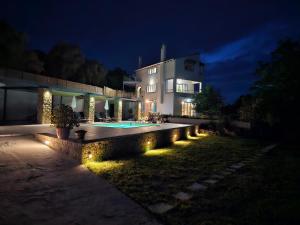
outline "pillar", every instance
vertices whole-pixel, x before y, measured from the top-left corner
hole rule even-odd
[[[89,94],[86,94],[84,97],[84,113],[85,119],[90,120],[88,121],[92,123],[94,122],[95,110],[95,98]]]
[[[38,91],[38,96],[37,115],[37,122],[43,124],[47,124],[51,123],[52,105],[52,94],[49,89],[43,88],[39,88]]]
[[[136,102],[135,111],[135,120],[141,120],[141,102],[139,101]]]
[[[114,102],[114,116],[117,122],[118,121],[122,121],[122,99],[118,98],[120,97],[115,97]]]

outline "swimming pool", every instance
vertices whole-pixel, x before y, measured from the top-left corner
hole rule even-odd
[[[145,123],[128,122],[121,122],[117,123],[99,123],[92,125],[98,127],[117,128],[132,128],[145,127],[160,126],[159,124]]]

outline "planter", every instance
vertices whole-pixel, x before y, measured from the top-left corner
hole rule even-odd
[[[76,132],[75,130],[76,137],[81,140],[84,140],[85,134],[88,132],[84,130],[77,130]]]
[[[70,134],[70,129],[68,128],[56,128],[56,133],[58,138],[61,139],[68,139]]]

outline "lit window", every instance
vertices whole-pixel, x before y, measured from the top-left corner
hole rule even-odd
[[[184,116],[195,116],[195,112],[196,114],[193,103],[192,104],[188,98],[186,101],[182,101],[181,106],[181,115]]]
[[[189,93],[188,86],[188,84],[184,83],[182,84],[177,84],[176,87],[176,92],[185,93]]]
[[[174,80],[172,79],[168,79],[166,82],[166,92],[173,92],[173,84]]]
[[[150,84],[152,85],[148,85],[146,88],[146,89],[148,93],[155,92],[156,92],[156,84]]]
[[[150,68],[148,70],[148,74],[156,74],[157,72],[157,68],[155,67]]]

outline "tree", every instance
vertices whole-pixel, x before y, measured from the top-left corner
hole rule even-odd
[[[95,60],[87,60],[78,70],[76,76],[74,76],[72,80],[78,82],[84,83],[97,86],[104,86],[105,82],[105,78],[107,73],[107,71],[102,64],[101,64]]]
[[[46,69],[47,73],[51,76],[58,77],[64,79],[70,79],[76,75],[79,68],[85,63],[85,59],[79,47],[79,46],[62,42],[55,45],[50,51],[47,57],[46,62]]]
[[[299,123],[299,107],[300,69],[299,65],[300,59],[300,41],[285,40],[280,42],[278,47],[271,53],[271,59],[266,62],[260,63],[256,71],[256,72],[260,78],[255,84],[252,89],[256,103],[255,108],[255,120],[268,124],[271,127],[276,127],[282,129],[287,132],[298,129]]]
[[[215,90],[212,86],[207,85],[203,90],[202,92],[196,95],[195,96],[193,102],[195,104],[195,108],[196,112],[201,113],[210,117],[216,116],[220,116],[222,106],[224,105],[223,100],[219,92]]]
[[[26,44],[26,37],[24,33],[16,32],[13,28],[3,21],[0,21],[0,66],[5,67],[19,69],[21,69],[22,65],[22,58]]]
[[[36,50],[32,50],[28,51],[25,51],[24,55],[23,56],[23,69],[28,72],[34,73],[41,74],[45,73],[44,63],[46,55],[46,54],[40,51]]]
[[[126,71],[118,67],[113,70],[111,70],[107,73],[106,80],[106,86],[111,87],[109,88],[117,89],[121,90],[123,87],[123,83],[124,77],[128,77],[128,75]]]

